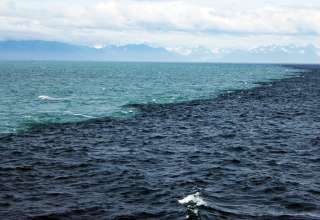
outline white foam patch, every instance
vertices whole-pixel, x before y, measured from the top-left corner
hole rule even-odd
[[[79,116],[87,118],[95,118],[95,117],[87,115],[81,114],[72,113],[72,115],[77,116]]]
[[[44,95],[41,95],[37,97],[41,100],[56,101],[63,100],[67,100],[67,98],[56,98]]]
[[[193,204],[197,206],[206,206],[207,204],[200,195],[200,194],[201,193],[197,192],[194,194],[189,195],[184,198],[180,200],[177,201],[181,204]]]
[[[83,114],[75,113],[74,113],[70,111],[66,111],[63,113],[75,116],[78,116],[86,118],[96,118],[93,116]]]

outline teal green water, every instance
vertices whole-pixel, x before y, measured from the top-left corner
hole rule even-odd
[[[0,133],[10,133],[26,129],[31,125],[39,123],[66,122],[74,122],[93,118],[109,116],[116,117],[125,117],[131,115],[135,112],[122,106],[133,103],[172,103],[197,99],[202,99],[214,97],[225,91],[237,89],[245,89],[256,86],[255,82],[264,82],[274,79],[279,79],[293,75],[295,71],[279,65],[220,64],[164,63],[114,63],[92,62],[0,62]]]

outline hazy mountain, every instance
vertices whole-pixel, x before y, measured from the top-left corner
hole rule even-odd
[[[94,52],[91,48],[80,46],[71,45],[57,42],[35,41],[4,41],[0,43],[0,59],[5,60],[61,60],[80,59],[85,59],[94,53]]]
[[[138,44],[136,45],[114,46],[108,46],[97,50],[101,59],[107,60],[118,61],[183,61],[184,57],[183,56],[173,52],[167,50],[163,48],[157,48],[151,47],[147,45],[142,44]]]
[[[311,45],[303,47],[299,47],[294,45],[282,46],[275,46],[277,45],[256,48],[248,50],[243,50],[221,49],[213,51],[203,47],[193,48],[185,50],[184,53],[175,52],[175,50],[168,50],[164,48],[156,48],[143,44],[119,46],[112,45],[98,49],[90,47],[69,44],[57,42],[39,41],[2,41],[0,44],[0,60],[82,60],[113,61],[146,61],[173,62],[177,61],[214,62],[229,62],[252,63],[320,63],[319,49]]]
[[[143,44],[137,45],[115,46],[109,46],[99,49],[84,46],[72,45],[58,42],[36,41],[2,41],[0,44],[0,60],[94,60],[101,61],[99,60],[112,61],[182,61],[183,57],[177,53],[171,52],[163,48],[156,48]]]
[[[240,50],[224,49],[211,52],[211,59],[208,55],[208,49],[199,50],[199,48],[194,52],[190,53],[188,56],[192,58],[196,56],[201,57],[206,57],[208,61],[219,62],[225,62],[248,63],[320,63],[320,50],[315,47],[310,45],[304,47],[300,47],[293,45],[281,46],[271,45],[273,46],[260,47],[248,50]]]

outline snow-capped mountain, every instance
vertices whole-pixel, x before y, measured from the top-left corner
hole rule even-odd
[[[100,47],[96,48],[92,47],[75,45],[57,42],[39,41],[2,41],[0,44],[0,60],[69,60],[126,61],[145,61],[168,62],[226,62],[249,63],[320,63],[320,49],[312,45],[302,46],[291,45],[283,46],[273,45],[254,48],[246,50],[217,48],[215,49],[209,49],[204,47],[186,48],[168,48],[154,47],[144,44],[132,44],[121,46],[110,45],[105,47]]]
[[[311,45],[303,46],[298,46],[292,45],[282,46],[272,45],[270,46],[259,47],[247,50],[221,50],[219,54],[220,55],[218,59],[222,62],[227,62],[264,63],[320,63],[319,49]]]

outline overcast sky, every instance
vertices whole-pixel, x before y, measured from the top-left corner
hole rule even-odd
[[[36,39],[41,40],[50,40],[95,46],[111,44],[146,43],[157,46],[163,46],[169,48],[179,48],[203,46],[213,49],[220,48],[250,48],[265,45],[275,44],[279,45],[292,44],[301,45],[312,44],[320,47],[320,0],[271,0],[267,1],[257,0],[225,0],[221,1],[209,0],[68,0],[0,0],[0,39],[5,40],[11,39],[22,40]]]

